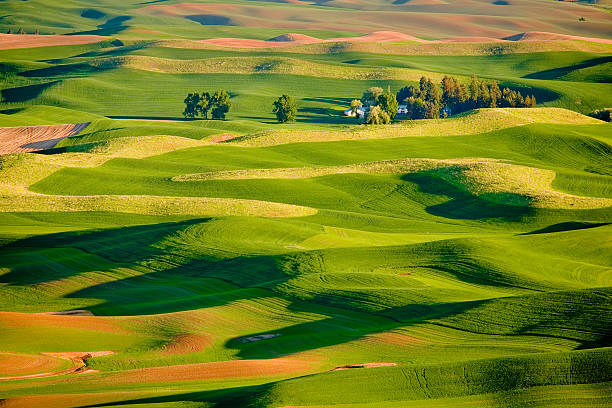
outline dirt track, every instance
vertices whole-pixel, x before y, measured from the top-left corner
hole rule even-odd
[[[90,122],[83,123],[59,125],[8,127],[0,128],[0,155],[14,153],[20,153],[44,150],[52,148],[60,141],[65,138],[79,134],[82,131],[88,126]]]

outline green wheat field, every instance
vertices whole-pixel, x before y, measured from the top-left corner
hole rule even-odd
[[[612,407],[612,126],[593,112],[612,107],[612,1],[571,2],[547,0],[269,0],[201,1],[161,0],[0,0],[0,407],[64,408],[71,407],[206,408]],[[443,118],[407,120],[400,115],[389,125],[367,125],[344,113],[369,87],[395,93],[427,76],[438,86],[445,75],[469,86],[472,77],[537,98],[532,108],[498,106],[472,109]],[[187,93],[228,91],[232,105],[224,120],[182,117]],[[294,122],[278,123],[272,103],[286,93],[298,105]]]

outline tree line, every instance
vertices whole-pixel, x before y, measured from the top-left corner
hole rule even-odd
[[[350,109],[353,115],[360,117],[365,124],[387,124],[392,122],[399,113],[410,119],[433,119],[447,116],[478,108],[492,108],[501,107],[528,108],[536,106],[536,98],[532,95],[523,96],[520,92],[507,88],[501,89],[495,80],[487,84],[473,75],[470,84],[466,86],[453,77],[445,75],[439,86],[427,77],[421,77],[418,86],[407,86],[402,88],[394,95],[388,86],[386,91],[379,87],[372,87],[363,92],[361,99],[356,99],[351,102]],[[209,110],[213,119],[224,120],[232,105],[229,93],[224,90],[219,90],[211,94],[207,92],[199,93],[189,93],[184,101],[185,107],[183,114],[185,118],[201,117],[208,120]],[[294,97],[284,94],[273,103],[273,111],[279,123],[294,122],[296,118],[298,109]]]
[[[363,122],[367,124],[382,124],[391,123],[399,113],[410,119],[431,119],[443,117],[477,108],[489,108],[502,107],[525,108],[536,106],[536,98],[532,95],[523,96],[520,92],[507,88],[501,89],[495,80],[491,82],[480,81],[474,74],[469,85],[462,84],[455,77],[445,76],[439,85],[426,77],[421,77],[418,86],[407,86],[400,89],[396,94],[392,94],[389,88],[385,91],[379,87],[372,87],[366,90],[360,99],[356,99],[351,102],[351,112],[353,116],[360,116]],[[398,113],[399,105],[406,105],[401,108]]]
[[[200,116],[208,120],[208,113],[211,112],[212,119],[219,120],[224,120],[232,105],[229,93],[224,90],[217,90],[212,95],[208,92],[197,93],[197,92],[188,94],[184,101],[185,105],[185,109],[183,113],[184,117],[193,119]]]
[[[409,119],[429,119],[438,118],[479,108],[494,108],[498,107],[529,108],[536,106],[536,98],[532,95],[523,96],[519,91],[512,90],[506,87],[501,90],[496,81],[489,82],[481,81],[474,74],[469,85],[462,84],[455,78],[447,75],[443,78],[439,87],[428,78],[421,77],[418,87],[410,86],[400,89],[397,95],[397,100],[407,105],[407,115]]]

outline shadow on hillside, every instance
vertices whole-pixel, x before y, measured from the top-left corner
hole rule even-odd
[[[107,20],[104,24],[98,25],[96,30],[93,30],[77,32],[66,34],[69,35],[92,35],[109,36],[117,34],[127,29],[129,27],[124,25],[125,22],[130,20],[133,18],[130,16],[117,16]]]
[[[6,103],[23,102],[35,99],[39,97],[44,91],[60,83],[61,83],[60,79],[55,81],[47,82],[39,84],[3,89],[0,92],[1,97],[2,101]]]
[[[206,222],[210,219],[194,219],[185,221],[168,223],[107,229],[96,231],[78,231],[36,236],[12,242],[7,245],[0,247],[0,253],[4,252],[9,254],[19,251],[26,251],[30,253],[38,249],[55,249],[74,248],[90,255],[98,256],[114,264],[128,266],[163,255],[164,250],[153,245],[158,242],[165,236],[170,235],[191,225]],[[10,271],[0,275],[0,282],[12,285],[36,285],[73,276],[82,273],[99,270],[96,264],[87,264],[88,268],[60,268],[56,260],[46,257],[45,260],[57,266],[50,268],[42,264],[35,263],[25,266],[20,262],[13,266],[4,262],[2,266]]]
[[[546,70],[528,74],[524,76],[524,78],[546,80],[555,80],[567,75],[576,70],[593,67],[595,66],[612,62],[612,56],[605,56],[584,61],[578,64]],[[597,82],[611,82],[612,79],[608,72],[608,76],[602,76],[601,81]]]
[[[306,97],[308,98],[304,98],[301,100],[313,102],[327,103],[337,105],[346,105],[348,109],[349,105],[350,107],[350,102],[354,99],[348,98],[342,98],[322,97]]]
[[[587,222],[579,222],[571,221],[569,222],[564,222],[547,226],[547,227],[532,231],[524,233],[517,235],[529,235],[542,234],[562,232],[569,231],[573,231],[585,229],[595,228],[612,224],[608,222],[599,223]]]
[[[109,66],[95,66],[89,63],[78,63],[74,64],[57,65],[49,67],[38,69],[21,72],[19,75],[25,77],[55,77],[59,76],[82,77],[101,72],[104,72],[116,68]]]
[[[508,222],[520,222],[526,217],[535,215],[535,209],[531,207],[529,198],[522,195],[506,193],[488,194],[481,197],[472,194],[458,187],[435,175],[435,172],[426,171],[402,176],[403,180],[417,184],[421,192],[449,197],[450,201],[427,207],[426,211],[432,215],[452,219],[480,220],[489,219],[496,219]],[[512,203],[512,205],[502,204],[505,202]]]
[[[254,301],[275,298],[287,303],[288,315],[295,317],[294,324],[288,327],[248,334],[265,338],[258,341],[243,341],[245,336],[228,340],[226,347],[237,350],[237,357],[248,359],[267,359],[347,343],[373,334],[439,319],[451,319],[474,309],[487,306],[492,302],[513,302],[521,306],[524,302],[510,298],[490,300],[425,303],[416,303],[408,296],[404,305],[383,309],[372,302],[376,295],[376,290],[341,288],[317,291],[306,286],[295,291],[285,290],[290,281],[301,275],[348,270],[368,272],[382,268],[394,269],[420,265],[434,271],[438,268],[441,274],[451,274],[465,282],[493,286],[513,286],[511,275],[507,278],[472,255],[468,247],[463,247],[455,240],[449,240],[405,246],[355,249],[347,248],[276,255],[238,256],[224,250],[210,251],[205,242],[206,235],[185,234],[185,229],[211,220],[202,218],[187,221],[92,231],[67,232],[28,238],[0,247],[0,257],[9,253],[17,266],[2,264],[10,272],[0,275],[0,282],[18,286],[39,285],[81,275],[87,272],[97,272],[115,281],[95,285],[71,293],[68,298],[100,299],[101,303],[89,308],[96,315],[143,315],[169,313],[228,305],[245,300]],[[539,334],[538,328],[550,323],[550,315],[537,311],[533,318],[522,323],[511,334]],[[475,313],[483,320],[500,318],[493,312],[501,307],[491,307],[491,313]],[[80,259],[71,249],[99,258]],[[579,304],[590,305],[595,312],[601,306],[587,299]],[[59,248],[59,257],[52,255],[52,248]],[[593,295],[606,296],[599,288]],[[29,251],[22,256],[16,255],[18,250]],[[320,316],[319,320],[312,321],[313,312]],[[193,243],[186,236],[199,237]],[[126,274],[126,270],[132,270],[137,276]],[[608,341],[591,336],[593,341]],[[300,321],[300,316],[311,316]]]

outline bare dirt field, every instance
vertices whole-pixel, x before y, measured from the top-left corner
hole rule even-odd
[[[241,378],[261,376],[272,376],[308,370],[312,366],[308,361],[288,358],[277,358],[275,359],[247,360],[236,360],[194,364],[190,364],[162,367],[155,367],[124,371],[107,377],[100,381],[122,384],[170,382],[234,378]]]
[[[113,354],[113,351],[92,351],[90,352],[75,352],[53,353],[41,353],[43,356],[33,356],[28,360],[28,364],[10,359],[22,369],[26,368],[30,370],[36,368],[36,371],[40,371],[43,367],[47,368],[58,359],[68,360],[72,363],[71,367],[61,370],[38,372],[34,374],[17,375],[0,377],[0,381],[19,380],[25,379],[40,378],[76,373],[94,372],[94,370],[87,370],[85,361],[90,358]],[[3,365],[7,364],[6,361]]]
[[[5,154],[31,152],[44,150],[52,148],[63,139],[78,134],[88,126],[90,122],[73,124],[36,126],[10,127],[0,128],[0,155]]]
[[[25,34],[21,35],[15,34],[0,34],[0,50],[8,49],[29,48],[51,46],[70,45],[87,44],[100,42],[106,39],[107,37],[92,35],[35,35]]]

